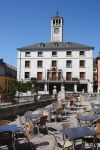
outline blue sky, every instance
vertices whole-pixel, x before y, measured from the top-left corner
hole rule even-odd
[[[100,50],[100,0],[0,0],[0,58],[3,58],[5,62],[16,67],[17,65],[17,48],[37,43],[42,42],[50,42],[50,21],[51,17],[56,15],[57,8],[59,11],[59,15],[64,17],[64,41],[68,41],[77,42],[82,44],[86,44],[95,47],[94,54],[94,58]]]

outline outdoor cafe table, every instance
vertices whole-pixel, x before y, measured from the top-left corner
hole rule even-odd
[[[0,133],[5,132],[11,131],[12,133],[13,140],[15,141],[15,133],[18,129],[16,124],[12,124],[14,125],[4,125],[0,126]]]
[[[76,140],[84,138],[86,136],[94,136],[94,137],[99,133],[94,130],[86,126],[83,127],[82,127],[68,128],[63,130],[63,134],[67,137],[68,137],[72,140],[73,144],[73,150],[75,150],[75,142]]]
[[[91,111],[97,114],[100,114],[100,108],[95,108],[91,109]]]
[[[91,121],[94,121],[96,119],[100,118],[99,116],[95,115],[82,115],[78,117],[80,120],[88,122],[87,121],[93,122]]]
[[[32,114],[28,115],[30,114],[26,115],[25,114],[25,118],[28,120],[31,120],[36,121],[40,120],[40,118],[44,115],[40,114],[36,113],[38,114]]]

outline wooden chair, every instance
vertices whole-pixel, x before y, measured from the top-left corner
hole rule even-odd
[[[89,144],[90,147],[94,148],[95,145],[96,149],[98,149],[98,143],[100,143],[100,135],[99,133],[96,137],[96,139],[93,139],[95,138],[91,136],[90,138],[90,136],[88,137],[83,138],[82,141],[83,141],[82,144],[82,148],[86,147],[85,146],[85,142]],[[100,123],[97,123],[95,126],[95,130],[100,133]],[[93,127],[94,129],[94,126]]]
[[[77,112],[76,116],[77,115],[76,117],[78,122],[79,127],[80,126],[83,126],[85,123],[85,121],[80,120],[79,117],[85,113],[83,112]]]
[[[69,149],[72,145],[72,144],[67,138],[65,141],[63,140],[52,132],[50,131],[48,131],[49,137],[50,135],[50,141],[52,145],[53,143],[53,149],[58,148],[63,149],[61,150]]]
[[[22,130],[22,128],[16,132],[16,136],[15,136],[17,140],[18,143],[19,141],[25,139],[25,142],[28,142],[30,146],[31,150],[32,148],[33,150],[32,143],[30,143],[29,139],[33,132],[33,122],[31,121],[27,121],[25,124],[25,126]]]
[[[11,122],[8,120],[1,120],[0,122],[0,126],[5,125],[7,125]]]
[[[16,122],[17,120],[17,125],[18,127],[22,127],[22,129],[25,125],[26,119],[21,117],[22,116],[17,115]]]
[[[17,149],[15,147],[15,140],[13,135],[11,131],[4,131],[6,132],[1,132],[0,135],[0,149],[6,148],[5,147],[5,146],[9,148],[9,149],[13,148],[13,150]]]
[[[39,134],[39,128],[41,128],[42,126],[42,129],[44,125],[48,133],[47,120],[47,116],[44,116],[39,119],[41,120],[37,123],[38,131]]]
[[[64,130],[70,128],[71,126],[70,122],[66,122],[62,124],[62,129]],[[63,135],[63,140],[67,139],[66,138],[64,134]]]

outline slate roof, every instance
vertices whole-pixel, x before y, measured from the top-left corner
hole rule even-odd
[[[40,43],[27,46],[19,48],[17,49],[19,50],[23,50],[21,51],[26,50],[73,50],[77,49],[80,50],[78,49],[83,50],[81,49],[85,50],[89,49],[87,50],[94,49],[94,47],[82,44],[73,42],[51,42],[49,43]]]

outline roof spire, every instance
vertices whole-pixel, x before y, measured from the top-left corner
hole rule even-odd
[[[58,18],[59,14],[58,8],[57,7],[56,15]]]

